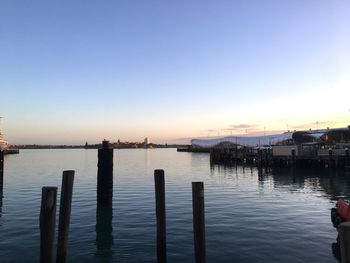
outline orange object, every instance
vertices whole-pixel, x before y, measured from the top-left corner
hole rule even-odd
[[[344,199],[339,199],[336,205],[336,210],[339,216],[341,217],[342,221],[350,221],[350,205],[343,200]]]

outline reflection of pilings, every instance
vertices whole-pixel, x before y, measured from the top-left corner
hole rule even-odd
[[[0,203],[2,207],[3,188],[3,183],[4,167],[4,155],[3,150],[0,149]]]
[[[0,219],[2,216],[2,212],[3,198],[3,194],[1,190],[0,195]]]
[[[113,236],[112,234],[113,228],[112,226],[113,210],[111,207],[98,205],[97,207],[96,214],[96,245],[97,253],[95,253],[99,256],[108,257],[112,255]]]
[[[333,157],[333,152],[331,148],[329,150],[329,161],[328,159],[329,164],[327,165],[329,165],[329,169],[332,169],[333,165],[333,159],[332,155]]]

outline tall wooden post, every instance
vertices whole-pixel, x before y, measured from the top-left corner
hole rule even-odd
[[[258,151],[258,173],[260,173],[261,175],[262,171],[262,151],[260,148]]]
[[[54,247],[55,233],[56,210],[57,187],[42,187],[42,195],[40,215],[40,263],[55,263],[55,251]]]
[[[294,168],[296,164],[296,151],[294,148],[291,150],[292,162],[292,168]]]
[[[339,242],[341,254],[341,263],[349,263],[350,261],[350,222],[345,222],[343,223],[342,223],[338,226]]]
[[[167,258],[166,251],[166,220],[165,197],[165,187],[164,170],[159,169],[154,171],[155,188],[156,210],[157,233],[157,263],[165,263]]]
[[[192,191],[193,213],[193,226],[194,236],[195,258],[195,263],[205,263],[206,261],[205,233],[205,219],[204,196],[204,186],[203,182],[192,182]]]
[[[96,241],[97,255],[102,256],[105,262],[113,262],[109,260],[109,259],[113,253],[112,249],[113,243],[113,226],[112,222],[113,216],[113,208],[108,206],[97,205],[96,214],[96,224],[95,228],[96,232]]]
[[[3,196],[3,184],[4,168],[4,154],[3,150],[0,149],[0,198],[4,197]]]
[[[59,222],[58,231],[57,255],[57,262],[62,263],[66,262],[67,246],[68,241],[69,229],[71,209],[72,196],[73,190],[74,177],[75,171],[71,170],[63,171],[60,204]]]
[[[333,165],[333,152],[331,148],[329,148],[329,161],[328,159],[329,165],[329,169],[332,169]]]
[[[104,140],[102,143],[102,148],[98,150],[98,164],[97,187],[97,201],[98,205],[108,206],[112,206],[113,190],[113,148],[111,148],[108,141]]]

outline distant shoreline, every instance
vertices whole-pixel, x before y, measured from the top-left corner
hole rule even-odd
[[[12,145],[14,148],[22,150],[23,149],[97,149],[101,148],[102,144],[84,145],[43,145],[32,144],[28,145]],[[141,144],[120,144],[120,145],[111,143],[111,147],[115,149],[147,149],[168,148],[175,148],[188,146],[189,145],[171,144],[150,144],[146,146]]]

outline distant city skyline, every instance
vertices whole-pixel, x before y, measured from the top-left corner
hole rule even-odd
[[[104,139],[112,141],[142,141],[146,136],[156,143],[169,143],[197,137],[237,134],[249,135],[300,129],[311,129],[331,127],[344,127],[350,124],[349,100],[350,90],[350,1],[300,1],[178,1],[169,2],[161,1],[62,1],[58,2],[5,0],[0,2],[0,82],[2,127],[7,140],[14,144],[71,144],[96,143]]]

